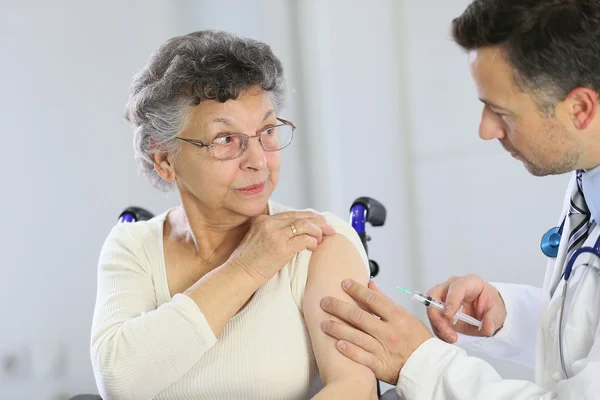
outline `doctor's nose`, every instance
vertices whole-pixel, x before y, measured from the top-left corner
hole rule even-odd
[[[499,117],[485,107],[482,112],[481,120],[479,128],[479,137],[484,140],[503,139],[505,135],[504,127],[501,121],[499,121]]]

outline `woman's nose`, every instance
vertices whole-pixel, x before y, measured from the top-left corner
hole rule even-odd
[[[260,170],[266,167],[266,158],[265,151],[260,142],[258,137],[249,137],[247,147],[244,153],[243,157],[242,168],[250,168],[256,170]]]

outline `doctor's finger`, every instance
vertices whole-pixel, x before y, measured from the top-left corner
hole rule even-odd
[[[322,309],[328,313],[337,317],[376,338],[384,337],[383,326],[381,325],[385,323],[368,312],[353,304],[350,304],[333,297],[325,297],[321,303]]]
[[[328,321],[323,321],[322,328],[325,333],[334,338],[340,340],[344,340],[353,344],[361,348],[370,353],[375,354],[381,352],[381,345],[371,336],[363,332],[345,324],[330,320]]]
[[[351,279],[347,279],[342,282],[342,286],[345,292],[347,293],[360,304],[364,305],[369,310],[374,314],[385,320],[389,320],[399,307],[386,296],[379,292],[372,290],[357,282]]]
[[[503,325],[505,320],[506,314],[504,310],[497,307],[493,307],[483,315],[482,320],[482,326],[481,333],[485,336],[493,336]]]
[[[374,279],[372,277],[368,284],[368,288],[380,294],[385,296],[378,287]]]
[[[481,332],[484,336],[488,336],[489,337],[494,335],[497,329],[495,323],[494,318],[493,316],[488,314],[483,317],[482,322],[482,327]]]
[[[447,317],[435,310],[430,308],[426,310],[433,331],[436,336],[441,339],[447,342],[452,344],[456,342],[458,338],[457,334]]]
[[[339,340],[337,344],[338,351],[344,355],[352,360],[369,368],[374,372],[376,376],[380,377],[382,367],[381,362],[376,356],[349,342],[343,340]]]
[[[461,304],[466,303],[471,303],[477,299],[481,294],[485,286],[485,281],[480,277],[473,275],[468,275],[451,282],[445,299],[446,307],[445,314],[448,316],[453,316],[458,310]]]
[[[457,276],[453,276],[446,281],[439,284],[430,289],[427,294],[438,300],[445,301],[449,288],[452,283],[461,278]]]

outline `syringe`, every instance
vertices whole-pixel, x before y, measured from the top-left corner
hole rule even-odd
[[[442,302],[431,297],[425,294],[418,292],[409,290],[399,286],[397,286],[397,289],[409,295],[411,299],[419,303],[424,305],[429,308],[433,308],[441,313],[444,313],[446,309],[446,305]],[[459,320],[463,321],[471,325],[478,327],[478,330],[481,330],[482,326],[482,322],[473,317],[466,314],[462,313],[463,306],[462,305],[458,311],[452,318],[453,325]]]

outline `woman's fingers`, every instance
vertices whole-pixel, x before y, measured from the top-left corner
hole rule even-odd
[[[310,219],[301,219],[291,223],[288,228],[290,232],[287,233],[292,237],[300,235],[308,235],[314,237],[318,243],[321,243],[324,235],[323,229],[317,225]]]
[[[294,237],[289,240],[289,244],[293,253],[298,253],[306,249],[312,252],[316,251],[319,243],[315,237],[309,235],[303,234]]]
[[[294,225],[300,234],[300,232],[298,228],[303,227],[305,223],[310,223],[321,229],[321,233],[320,236],[325,235],[331,235],[335,233],[335,229],[329,224],[324,216],[310,211],[293,211],[284,213],[273,215],[283,226],[289,226]],[[304,233],[310,233],[305,231]]]

